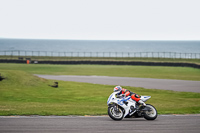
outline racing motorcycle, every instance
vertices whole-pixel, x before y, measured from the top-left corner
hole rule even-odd
[[[157,111],[155,107],[149,104],[146,104],[146,106],[143,106],[138,103],[130,98],[132,97],[130,96],[126,97],[123,95],[116,95],[120,92],[113,92],[109,97],[107,101],[108,109],[108,115],[114,120],[121,120],[124,118],[138,118],[143,117],[147,120],[155,120],[157,117]],[[141,96],[140,100],[141,99],[144,103],[145,102],[152,97],[150,96]]]

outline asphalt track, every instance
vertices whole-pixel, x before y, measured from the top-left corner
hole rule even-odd
[[[144,133],[199,133],[200,129],[200,115],[160,115],[156,120],[152,121],[148,121],[143,118],[124,119],[121,121],[115,121],[111,120],[108,116],[95,116],[91,117],[77,116],[20,116],[0,116],[0,133],[10,133],[14,132],[23,133],[105,133]]]
[[[68,81],[83,82],[96,84],[115,85],[127,86],[142,87],[149,89],[156,89],[171,90],[175,91],[192,92],[196,92],[200,93],[200,81],[196,81],[180,80],[161,79],[142,78],[121,77],[117,77],[99,76],[79,76],[61,75],[35,75],[37,76],[48,79],[59,80]]]
[[[128,133],[132,132],[139,133],[199,133],[200,129],[200,114],[195,115],[159,115],[156,120],[152,121],[148,121],[143,118],[134,118],[124,119],[121,121],[114,121],[107,116],[46,116],[0,116],[0,133],[10,133],[14,132],[25,133],[105,133]],[[199,89],[200,84],[199,81],[192,81],[170,80],[151,79],[133,78],[109,77],[99,76],[101,77],[93,76],[63,76],[41,75],[37,75],[37,76],[49,79],[54,79],[58,80],[71,81],[84,82],[102,84],[115,85],[132,86],[159,89],[163,89],[179,91],[183,91],[200,92]],[[165,88],[162,87],[165,86]]]

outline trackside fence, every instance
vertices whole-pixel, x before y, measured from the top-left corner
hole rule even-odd
[[[178,59],[176,58],[183,59],[200,59],[200,53],[185,53],[167,52],[63,52],[45,51],[15,51],[17,50],[10,51],[0,51],[0,57],[9,57],[7,58],[18,57],[51,57],[117,57],[121,58],[126,57],[147,58],[169,58]]]

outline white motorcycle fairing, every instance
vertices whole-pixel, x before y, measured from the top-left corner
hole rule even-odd
[[[140,99],[144,102],[145,102],[152,97],[150,96],[141,96]]]
[[[124,117],[125,117],[129,114],[131,115],[135,113],[136,111],[137,110],[131,111],[130,107],[131,108],[132,105],[135,109],[136,107],[135,108],[136,104],[136,101],[132,100],[131,97],[131,96],[126,97],[124,98],[125,97],[118,98],[117,95],[119,92],[113,92],[109,97],[107,101],[107,104],[108,106],[114,103],[118,105],[124,109],[125,113],[124,112]],[[150,96],[141,96],[141,100],[145,102],[146,101],[150,98],[152,97]]]

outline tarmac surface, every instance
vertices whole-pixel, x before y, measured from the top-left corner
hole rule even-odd
[[[132,132],[139,133],[200,133],[200,114],[196,115],[159,115],[156,120],[152,121],[148,121],[143,118],[127,118],[120,121],[113,121],[110,117],[106,116],[0,116],[0,133],[10,133],[14,132],[25,133],[105,133],[128,133]],[[62,76],[42,75],[36,75],[43,78],[68,81],[85,82],[97,84],[118,85],[127,86],[131,86],[149,88],[170,90],[179,91],[200,92],[200,82],[198,81],[169,80],[155,79],[132,78],[120,77],[93,76],[68,76],[60,75]]]
[[[196,92],[200,93],[200,81],[196,81],[180,80],[161,79],[142,78],[123,77],[117,77],[99,76],[79,76],[61,75],[35,75],[46,79],[60,80],[67,81],[83,82],[96,84],[115,85],[125,86],[142,87],[149,89],[154,89],[171,90],[175,91],[192,92]]]
[[[0,133],[10,133],[14,132],[25,133],[105,133],[134,133],[132,132],[139,133],[199,133],[200,129],[200,115],[159,115],[156,120],[152,121],[148,121],[143,118],[127,118],[120,121],[114,121],[107,116],[85,116],[87,117],[81,116],[0,116]]]

